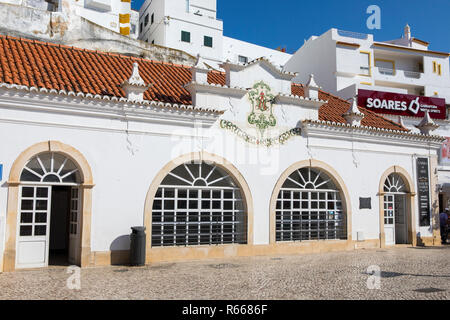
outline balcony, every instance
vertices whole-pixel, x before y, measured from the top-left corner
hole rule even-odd
[[[424,85],[424,73],[414,71],[400,70],[396,70],[387,68],[377,67],[373,67],[373,74],[375,81],[393,82],[398,83],[403,83],[415,85]]]

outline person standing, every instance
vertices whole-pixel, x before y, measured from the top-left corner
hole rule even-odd
[[[446,243],[448,236],[448,226],[449,212],[449,208],[446,208],[440,215],[440,224],[441,240],[442,244],[446,244]]]

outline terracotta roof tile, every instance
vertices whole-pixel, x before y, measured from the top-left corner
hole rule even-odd
[[[130,77],[133,63],[138,62],[140,74],[146,83],[152,84],[151,88],[145,92],[144,98],[150,100],[190,105],[192,101],[190,94],[183,86],[192,80],[190,67],[169,63],[154,61],[117,54],[77,48],[32,40],[0,35],[0,82],[4,83],[31,86],[42,88],[124,97],[124,92],[119,86]],[[319,109],[319,119],[341,123],[346,123],[342,115],[349,109],[349,103],[336,96],[321,91],[318,98],[329,101]],[[365,116],[361,123],[366,126],[397,130],[406,130],[398,124],[360,107]],[[225,73],[212,70],[208,75],[208,82],[225,86]],[[292,93],[299,96],[304,96],[302,85],[293,84]]]

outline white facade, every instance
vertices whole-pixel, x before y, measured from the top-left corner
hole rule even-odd
[[[259,46],[246,42],[223,36],[223,22],[217,18],[217,5],[216,0],[146,0],[140,9],[139,34],[139,39],[154,44],[184,51],[194,56],[200,55],[211,67],[218,68],[219,64],[225,61],[246,63],[261,57],[264,57],[272,61],[277,65],[283,66],[291,56],[287,53]]]
[[[404,38],[385,42],[378,42],[373,39],[373,35],[350,32],[335,29],[331,29],[320,36],[312,36],[293,56],[285,66],[285,70],[299,73],[295,80],[301,83],[305,82],[310,73],[314,73],[321,81],[320,85],[325,89],[346,99],[350,98],[356,95],[359,89],[401,93],[424,96],[445,98],[447,103],[450,104],[450,87],[449,54],[428,50],[428,43],[412,37],[406,26]]]
[[[20,86],[3,84],[0,89],[0,135],[8,138],[0,156],[4,169],[0,192],[0,221],[8,221],[0,225],[0,251],[6,260],[0,265],[22,267],[17,260],[21,253],[16,251],[16,238],[12,239],[12,226],[21,223],[11,220],[17,209],[13,194],[24,183],[11,180],[13,167],[25,150],[40,143],[48,146],[49,151],[72,153],[71,147],[79,151],[92,173],[92,182],[81,184],[85,206],[92,200],[90,213],[82,213],[81,266],[103,264],[101,256],[129,250],[130,226],[147,225],[151,218],[152,195],[156,192],[158,176],[177,159],[193,153],[194,161],[211,161],[223,167],[239,183],[246,206],[248,237],[246,244],[171,248],[154,248],[147,241],[147,262],[211,257],[302,252],[384,246],[384,237],[380,188],[387,173],[399,172],[410,183],[408,193],[414,193],[416,189],[416,158],[421,157],[429,159],[431,182],[436,179],[433,169],[436,165],[436,154],[441,142],[440,138],[365,127],[340,125],[319,121],[319,108],[327,102],[317,98],[318,90],[311,81],[305,97],[292,96],[291,82],[294,75],[282,72],[264,59],[246,66],[229,63],[222,65],[226,72],[227,86],[207,84],[205,66],[199,65],[192,68],[193,80],[186,85],[195,105],[183,108],[140,100],[144,85],[137,74],[128,83],[137,93],[134,99],[115,99],[77,93],[52,92]],[[285,243],[275,240],[275,198],[286,176],[301,168],[316,168],[331,178],[340,194],[346,217],[343,239]],[[262,82],[269,87],[265,94],[274,94],[273,115],[277,121],[275,125],[262,133],[249,124],[248,119],[252,106],[249,89]],[[266,146],[246,142],[222,122],[230,123],[251,136],[274,138],[294,128],[300,129],[302,134],[289,136],[285,143]],[[405,219],[413,219],[408,230],[412,238],[409,243],[416,244],[416,238],[434,238],[436,232],[434,222],[426,227],[419,227],[417,205],[411,205]],[[371,209],[359,209],[360,197],[371,198]],[[430,193],[434,204],[436,191],[431,185]],[[25,155],[30,158],[34,156],[31,151]],[[14,253],[16,262],[10,262]]]
[[[138,12],[131,9],[131,2],[118,0],[54,0],[50,1],[38,0],[29,0],[25,1],[19,0],[0,0],[1,3],[13,4],[28,7],[34,8],[38,10],[58,12],[63,11],[63,7],[72,7],[72,13],[107,29],[134,39],[138,38],[138,21],[139,17]]]
[[[120,34],[128,36],[137,39],[138,35],[138,16],[135,10],[131,10],[131,2],[129,2],[118,0],[83,0],[75,2],[76,6],[76,14],[88,20]]]

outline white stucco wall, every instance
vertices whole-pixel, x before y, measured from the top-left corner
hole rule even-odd
[[[130,226],[143,225],[145,197],[152,181],[161,169],[177,156],[195,151],[204,150],[224,158],[231,162],[243,176],[250,188],[253,197],[254,213],[254,244],[269,244],[269,204],[275,184],[283,172],[294,163],[312,158],[326,163],[336,170],[345,183],[350,195],[352,210],[353,240],[359,230],[365,233],[365,239],[379,239],[379,208],[377,195],[381,176],[388,168],[395,165],[404,168],[415,182],[414,156],[429,157],[429,149],[403,145],[392,145],[384,140],[374,137],[372,142],[338,138],[334,135],[318,137],[293,137],[284,146],[267,148],[247,144],[230,132],[219,128],[217,121],[213,127],[200,133],[205,139],[191,138],[199,132],[180,125],[165,125],[155,118],[150,121],[125,121],[120,110],[88,115],[78,115],[77,107],[72,105],[70,115],[58,112],[70,106],[64,104],[50,112],[36,111],[40,104],[36,99],[37,105],[26,110],[3,101],[0,110],[0,135],[8,138],[8,146],[1,151],[0,158],[4,166],[4,178],[0,190],[0,216],[5,218],[7,201],[7,179],[13,162],[23,150],[36,143],[51,140],[57,140],[76,148],[85,156],[91,167],[94,179],[91,240],[91,250],[102,251],[128,249],[128,243],[125,236],[130,233]],[[302,107],[290,105],[276,105],[275,112],[281,132],[286,129],[296,127],[303,114]],[[222,116],[244,127],[250,104],[241,99],[241,106],[236,100],[235,108],[231,108]],[[359,197],[372,197],[372,210],[359,210]],[[419,229],[416,206],[416,226],[423,236],[432,236],[428,228]],[[252,75],[260,71],[253,69]]]

